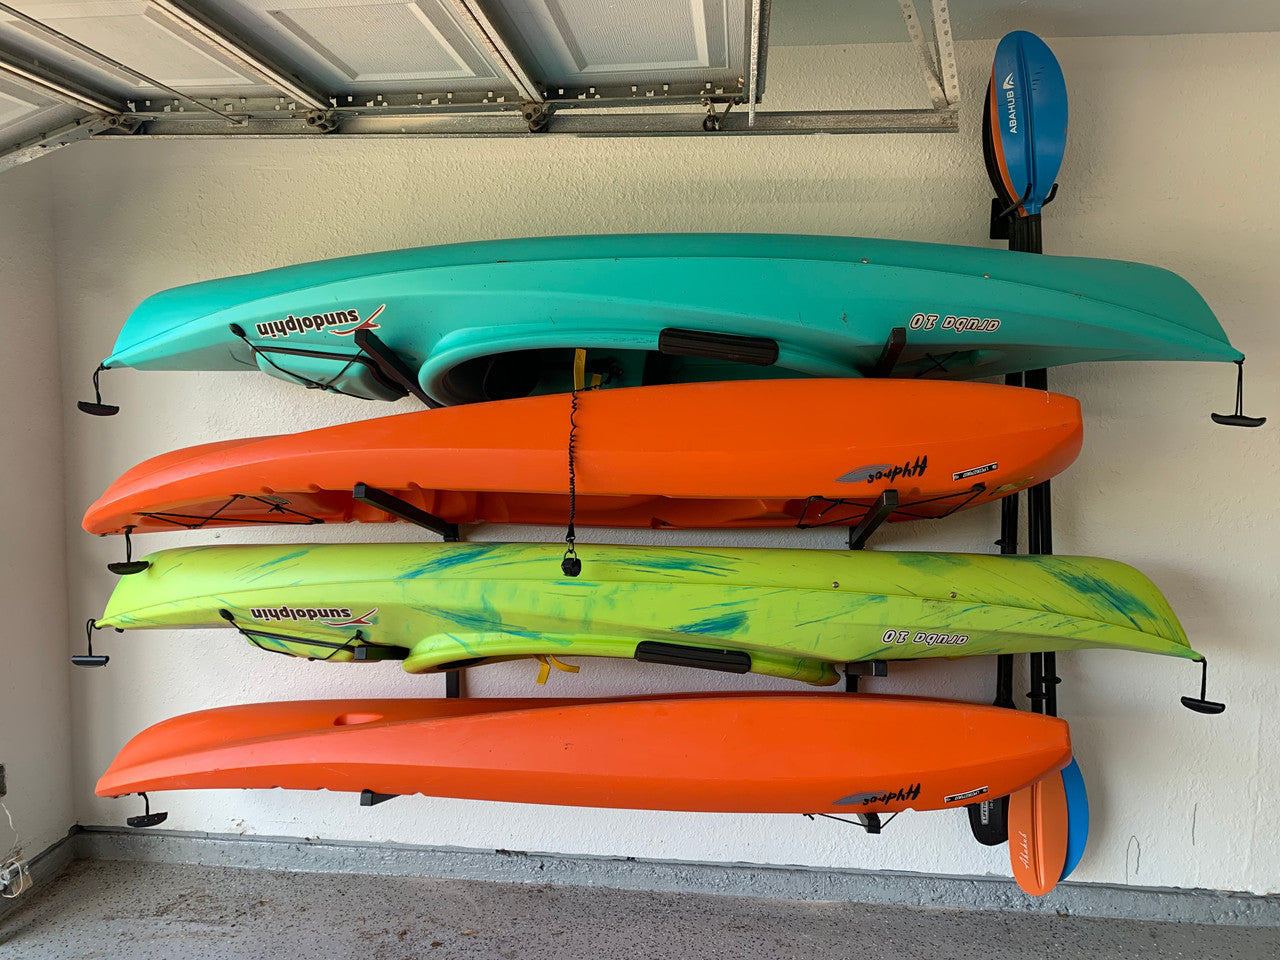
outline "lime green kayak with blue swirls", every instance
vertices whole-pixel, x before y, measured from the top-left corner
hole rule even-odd
[[[824,685],[837,681],[836,663],[878,659],[911,659],[1110,647],[1198,660],[1167,601],[1145,575],[1122,563],[1097,558],[776,549],[589,545],[580,549],[584,567],[578,579],[562,576],[560,545],[487,543],[200,546],[151,554],[144,571],[121,578],[97,626],[125,628],[233,627],[264,650],[333,661],[400,659],[408,673],[427,673],[513,658],[603,656],[764,674]]]

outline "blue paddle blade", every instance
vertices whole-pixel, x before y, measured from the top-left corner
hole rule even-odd
[[[987,110],[989,144],[988,171],[1003,203],[1011,206],[1021,200],[1018,216],[1038,215],[1055,182],[1065,150],[1068,116],[1066,87],[1061,68],[1049,47],[1038,36],[1022,30],[1007,34],[999,43],[993,65]]]
[[[1086,789],[1082,773],[1074,757],[1069,765],[1061,771],[1067,801],[1068,817],[1068,838],[1066,858],[1060,879],[1065,880],[1073,871],[1078,864],[1086,848],[1089,826],[1089,807]]]

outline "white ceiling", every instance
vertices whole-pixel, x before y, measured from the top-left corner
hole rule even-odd
[[[956,40],[993,39],[1020,28],[1048,38],[1078,36],[1119,36],[1280,31],[1280,0],[948,0]],[[773,46],[837,44],[904,41],[903,24],[897,4],[883,0],[773,0],[770,37]],[[925,17],[930,0],[916,0],[917,9]]]

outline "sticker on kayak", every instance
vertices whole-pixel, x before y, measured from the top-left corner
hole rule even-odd
[[[351,608],[301,608],[284,605],[279,607],[259,608],[251,608],[249,614],[252,619],[267,622],[272,621],[317,622],[325,626],[338,627],[365,625],[373,625],[378,608],[374,608],[359,616],[353,616]]]
[[[925,632],[908,630],[899,630],[889,629],[882,635],[882,642],[886,644],[900,644],[908,642],[927,646],[940,645],[963,645],[969,641],[970,635]]]
[[[846,806],[859,805],[865,806],[874,804],[878,805],[896,801],[914,800],[919,798],[921,790],[921,783],[916,783],[911,786],[893,791],[856,793],[834,801],[834,804]]]
[[[909,321],[909,327],[913,330],[933,330],[937,328],[962,332],[994,333],[1001,327],[1001,320],[994,318],[969,317],[965,316],[915,313]]]
[[[872,483],[882,479],[892,481],[902,477],[908,478],[922,476],[927,470],[927,455],[916,457],[914,461],[908,461],[900,466],[887,464],[875,464],[863,466],[850,471],[837,478],[835,482],[842,483],[856,483],[861,482]]]
[[[985,786],[966,792],[944,797],[943,803],[949,803],[969,800],[988,793],[989,787]]]
[[[994,462],[979,466],[953,474],[953,481],[957,481],[994,471],[998,469],[998,462]]]
[[[380,325],[374,321],[386,307],[384,303],[366,318],[362,319],[357,309],[351,308],[300,317],[291,314],[283,320],[275,320],[256,324],[256,331],[259,337],[277,338],[288,337],[294,333],[302,334],[312,331],[325,330],[329,333],[339,336],[350,336],[359,330],[379,329]]]

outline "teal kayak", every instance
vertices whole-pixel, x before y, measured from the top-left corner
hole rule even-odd
[[[1240,359],[1209,307],[1189,283],[1169,271],[1130,262],[1030,255],[1000,250],[861,238],[752,234],[654,234],[516,239],[429,247],[348,257],[186,285],[148,297],[128,318],[103,369],[259,370],[287,381],[371,399],[393,400],[410,393],[435,406],[572,390],[576,350],[586,350],[585,381],[607,387],[760,378],[892,376],[967,379],[1088,361],[1143,360],[1236,361]]]

